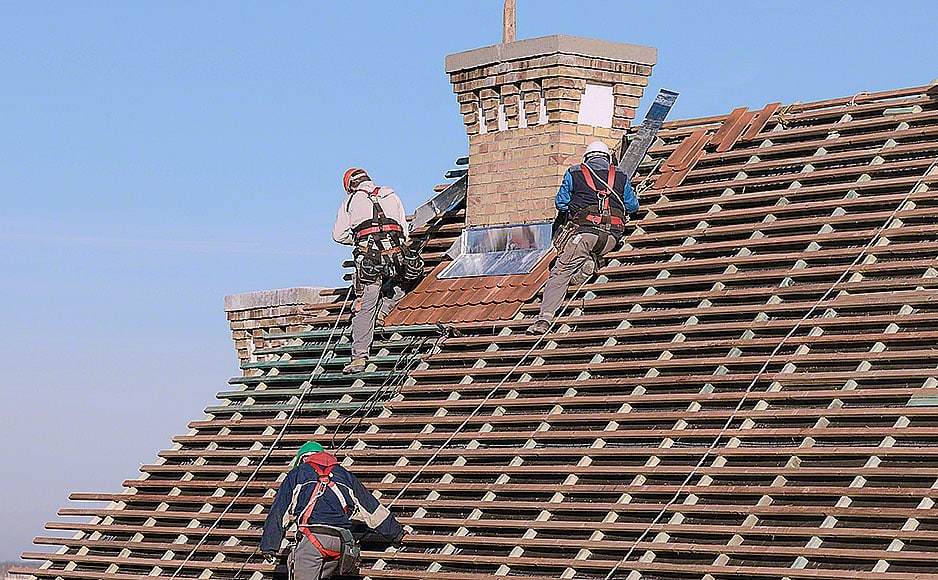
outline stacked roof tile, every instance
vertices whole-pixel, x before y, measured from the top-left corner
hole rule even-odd
[[[459,278],[437,278],[439,274],[450,262],[441,263],[404,298],[387,318],[387,323],[393,325],[440,323],[444,324],[482,322],[510,319],[518,313],[524,303],[530,301],[538,292],[548,277],[550,262],[554,255],[553,251],[540,261],[530,273],[494,276],[478,276]]]
[[[120,494],[76,494],[72,499],[108,501],[107,507],[63,510],[62,514],[90,516],[90,523],[51,523],[74,537],[36,541],[62,547],[32,576],[43,579],[172,577],[195,578],[277,578],[280,573],[259,561],[254,550],[267,506],[297,444],[309,438],[342,441],[344,462],[414,531],[402,548],[367,551],[364,576],[389,579],[480,580],[500,575],[538,578],[701,579],[938,579],[938,512],[934,508],[938,485],[938,223],[938,98],[928,86],[894,91],[668,123],[635,180],[646,212],[597,278],[574,295],[554,331],[541,340],[522,333],[537,305],[534,297],[510,320],[456,324],[463,336],[443,338],[429,325],[388,329],[367,374],[350,379],[335,372],[347,357],[347,339],[327,349],[324,338],[342,309],[344,293],[312,310],[310,332],[291,335],[260,354],[262,361],[214,406]],[[223,511],[243,486],[303,395],[310,388],[283,441],[228,512]]]

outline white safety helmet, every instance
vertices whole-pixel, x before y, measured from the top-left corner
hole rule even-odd
[[[603,156],[607,161],[611,160],[611,155],[608,147],[604,142],[596,140],[588,145],[584,158],[586,160],[596,156]]]

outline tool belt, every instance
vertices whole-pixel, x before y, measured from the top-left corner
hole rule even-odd
[[[374,243],[367,243],[356,246],[353,252],[356,271],[356,279],[359,284],[373,284],[385,279],[403,282],[410,282],[418,279],[422,276],[424,268],[424,262],[418,253],[406,245],[387,247]]]
[[[310,524],[305,526],[299,526],[299,531],[315,546],[322,556],[324,561],[338,561],[337,575],[357,574],[361,564],[360,545],[349,529],[321,524]],[[317,535],[331,536],[340,540],[340,549],[337,551],[326,549],[318,539]]]
[[[626,220],[619,216],[615,215],[608,215],[604,221],[603,215],[587,214],[579,219],[583,222],[581,225],[591,224],[605,229],[609,226],[617,226],[624,227],[626,223]]]
[[[356,291],[360,292],[362,285],[374,284],[384,279],[405,282],[417,280],[423,275],[424,263],[418,252],[410,248],[405,242],[403,226],[386,216],[377,199],[376,189],[367,195],[373,206],[373,219],[361,223],[353,231],[356,243],[353,255],[356,271]]]

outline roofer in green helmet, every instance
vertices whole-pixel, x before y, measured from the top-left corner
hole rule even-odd
[[[293,547],[287,560],[294,580],[315,580],[328,578],[336,574],[343,575],[358,572],[358,541],[367,527],[394,544],[399,546],[406,532],[391,513],[360,483],[358,479],[339,464],[335,456],[325,452],[320,443],[308,442],[301,446],[293,462],[293,467],[280,486],[265,523],[259,550],[269,563],[276,563],[284,537],[289,534]]]

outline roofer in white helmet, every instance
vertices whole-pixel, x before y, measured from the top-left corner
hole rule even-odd
[[[595,271],[598,260],[613,249],[624,234],[628,215],[638,210],[639,203],[627,175],[611,163],[611,155],[608,146],[600,140],[588,144],[582,164],[572,166],[567,170],[555,199],[558,217],[555,223],[555,243],[558,247],[559,256],[546,283],[537,320],[527,330],[527,334],[543,334],[548,331],[552,320],[563,301],[570,281],[583,282]]]
[[[363,168],[351,168],[344,174],[343,183],[347,196],[339,207],[333,231],[333,239],[340,244],[352,245],[355,264],[354,289],[356,296],[352,309],[351,333],[352,337],[351,360],[343,369],[344,374],[362,373],[366,368],[376,324],[382,325],[384,318],[404,296],[406,286],[423,275],[423,262],[418,253],[407,245],[409,235],[405,212],[401,200],[390,187],[377,186]]]

